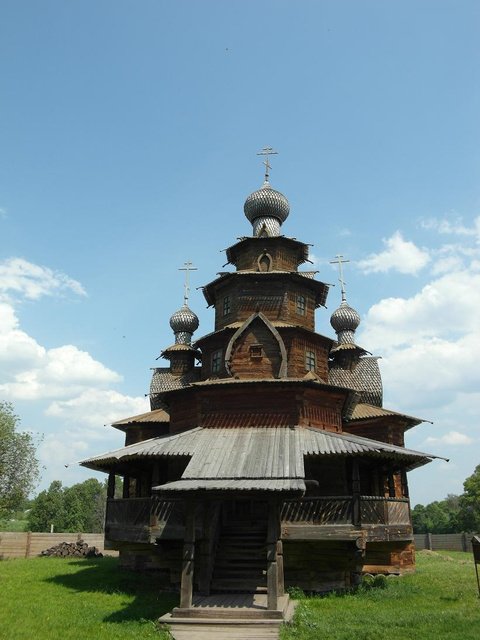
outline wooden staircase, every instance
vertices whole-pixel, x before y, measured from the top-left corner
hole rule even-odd
[[[265,521],[240,521],[238,522],[230,522],[222,527],[221,533],[218,542],[211,584],[211,593],[267,593],[266,568],[267,564],[266,553],[266,540],[267,526]]]

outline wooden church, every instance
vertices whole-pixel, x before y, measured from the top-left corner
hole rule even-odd
[[[404,448],[404,432],[422,421],[383,407],[381,378],[377,359],[356,343],[355,333],[361,318],[347,303],[342,282],[342,302],[330,317],[335,339],[315,332],[315,310],[325,306],[329,286],[315,277],[317,272],[302,269],[309,256],[308,244],[282,234],[281,228],[289,213],[288,198],[270,186],[268,159],[264,185],[247,197],[243,210],[253,229],[225,251],[230,268],[202,288],[208,305],[215,309],[214,330],[192,342],[199,320],[188,306],[188,286],[183,307],[169,319],[176,341],[160,354],[170,365],[154,369],[150,392],[151,412],[117,421],[113,426],[125,432],[125,447],[82,461],[83,466],[110,474],[105,530],[106,546],[118,550],[124,567],[158,570],[159,584],[180,589],[182,610],[191,607],[193,594],[236,593],[266,593],[269,609],[277,609],[279,599],[289,585],[316,592],[349,587],[357,583],[362,573],[400,574],[414,568],[414,550],[406,472],[430,461],[433,456]],[[116,476],[123,479],[123,496],[115,496]]]

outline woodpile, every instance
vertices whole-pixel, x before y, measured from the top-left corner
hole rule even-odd
[[[104,557],[97,547],[92,547],[82,540],[78,540],[77,542],[62,542],[48,549],[41,551],[40,556],[59,557],[80,557],[93,558]]]

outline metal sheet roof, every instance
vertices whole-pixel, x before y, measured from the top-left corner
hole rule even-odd
[[[167,491],[223,491],[227,490],[258,491],[288,491],[305,492],[305,482],[301,479],[244,479],[240,480],[236,479],[207,479],[185,480],[180,480],[156,487],[154,489],[162,492]]]
[[[367,420],[373,418],[389,416],[395,416],[406,419],[412,422],[412,426],[426,421],[422,419],[383,408],[366,403],[358,403],[353,410],[350,421],[363,420]]]
[[[152,411],[126,418],[112,423],[114,427],[120,426],[133,425],[139,423],[148,423],[169,422],[170,418],[169,414],[163,409],[158,409],[153,411]]]
[[[414,468],[428,462],[436,456],[346,433],[341,434],[302,427],[250,427],[239,429],[211,429],[199,427],[179,434],[162,436],[141,442],[82,461],[82,465],[99,470],[108,470],[115,467],[118,463],[165,456],[187,456],[191,458],[182,476],[182,480],[200,480],[221,479],[235,480],[304,479],[304,456],[358,456],[377,457],[400,461],[408,468]]]

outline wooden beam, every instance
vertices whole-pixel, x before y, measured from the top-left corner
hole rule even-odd
[[[116,477],[114,472],[110,472],[108,476],[107,497],[108,498],[114,498],[115,496],[115,479]]]
[[[189,609],[192,605],[193,587],[194,565],[195,535],[195,504],[191,501],[186,501],[185,508],[186,512],[185,523],[185,531],[181,577],[180,604],[180,608],[185,609]]]
[[[122,497],[126,499],[130,498],[130,476],[126,475],[125,475],[123,479],[123,488]]]
[[[267,539],[267,610],[278,610],[279,584],[279,569],[277,561],[277,544],[280,538],[280,514],[278,502],[272,499],[269,504]]]

